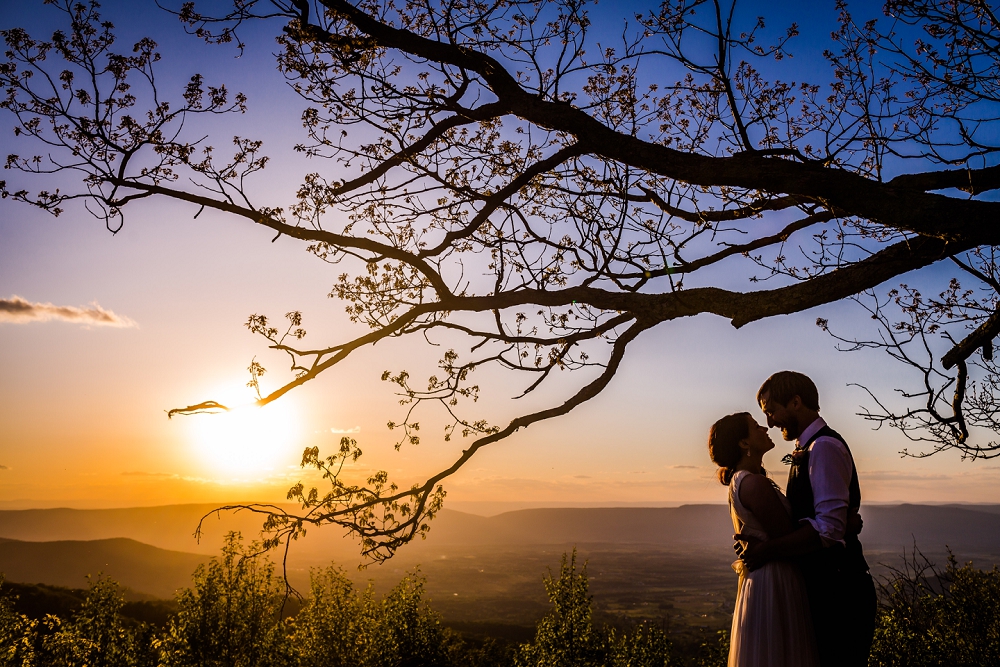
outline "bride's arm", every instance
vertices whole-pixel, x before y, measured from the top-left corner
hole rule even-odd
[[[781,502],[772,482],[762,474],[748,474],[739,485],[739,500],[754,516],[758,520],[769,537],[773,539],[782,537],[792,532],[796,527],[784,506]]]
[[[773,560],[788,558],[811,552],[821,547],[820,538],[814,527],[808,523],[796,524],[788,514],[771,482],[762,475],[753,474],[747,476],[740,485],[739,494],[740,501],[759,520],[770,539],[763,543],[738,534],[733,538],[747,541],[747,547],[740,552],[740,557],[752,571]]]

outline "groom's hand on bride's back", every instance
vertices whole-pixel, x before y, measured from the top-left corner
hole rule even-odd
[[[741,556],[743,551],[746,549],[749,543],[758,541],[754,536],[746,535],[739,533],[741,534],[734,534],[733,537],[734,543],[733,548],[737,555],[737,556]]]
[[[860,515],[857,511],[851,511],[848,515],[846,525],[846,533],[849,534],[860,535],[863,528],[863,521]]]
[[[750,535],[736,534],[732,537],[735,541],[733,546],[738,556],[744,563],[750,571],[756,570],[766,563],[766,558],[760,547],[762,542]]]

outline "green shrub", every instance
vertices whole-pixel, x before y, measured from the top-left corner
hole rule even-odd
[[[142,625],[125,626],[120,613],[125,601],[118,583],[101,576],[91,580],[88,592],[81,607],[66,621],[50,614],[38,620],[31,620],[24,616],[13,612],[8,598],[0,606],[0,642],[4,652],[0,661],[3,666],[34,667],[156,667],[158,663],[158,640],[150,627]]]
[[[543,581],[553,610],[538,623],[535,639],[532,643],[521,646],[516,658],[517,667],[672,667],[680,664],[673,656],[672,645],[664,632],[655,626],[644,624],[637,626],[627,633],[613,629],[601,630],[594,627],[586,564],[578,572],[576,561],[577,554],[575,548],[571,554],[563,554],[558,578],[548,575]]]
[[[577,573],[576,560],[577,553],[575,548],[571,555],[563,554],[558,578],[553,578],[551,572],[544,580],[545,588],[553,608],[538,624],[534,641],[522,646],[517,658],[517,666],[522,667],[590,667],[602,664],[604,655],[602,638],[593,630],[591,599],[585,565]]]
[[[694,662],[695,667],[725,667],[728,663],[728,659],[730,647],[730,641],[729,632],[725,630],[719,630],[716,634],[715,640],[706,641],[701,643],[697,656]]]
[[[514,667],[516,656],[518,652],[518,645],[512,642],[494,638],[488,638],[479,642],[473,642],[467,641],[452,633],[449,633],[449,648],[451,664],[463,667]]]
[[[652,625],[641,624],[628,634],[610,630],[607,637],[605,663],[606,667],[670,667],[677,664],[673,658],[672,644],[662,630]]]
[[[313,573],[309,600],[295,618],[294,647],[299,666],[306,667],[429,667],[450,663],[449,638],[441,627],[439,619],[423,599],[423,579],[416,573],[406,576],[381,599],[376,598],[372,583],[359,594],[341,570],[333,566]]]
[[[945,572],[940,572],[915,548],[913,555],[880,586],[880,605],[875,637],[869,664],[873,667],[928,667],[942,665],[953,667],[975,667],[1000,664],[1000,572],[996,567],[987,571],[974,568],[971,562],[959,567],[955,558],[950,554]]]
[[[290,648],[286,626],[281,617],[285,596],[285,586],[274,573],[274,567],[270,560],[257,556],[256,544],[244,549],[239,533],[229,533],[219,558],[212,558],[207,566],[199,566],[193,576],[193,588],[186,589],[177,596],[178,612],[171,622],[162,649],[163,667],[277,667],[289,664]]]
[[[66,643],[77,643],[85,657],[81,664],[90,667],[122,667],[136,664],[135,639],[132,632],[123,627],[120,613],[124,603],[124,597],[117,583],[105,576],[90,581],[90,588],[82,606],[76,613],[65,632],[72,637]]]
[[[31,622],[24,616],[16,612],[11,597],[5,594],[0,594],[0,667],[12,667],[25,664],[24,654],[30,645],[30,636]]]

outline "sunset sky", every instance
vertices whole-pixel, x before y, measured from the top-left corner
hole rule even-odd
[[[304,446],[331,450],[347,433],[366,451],[357,471],[385,468],[406,485],[449,465],[463,449],[461,439],[445,444],[438,431],[426,430],[420,445],[395,452],[386,422],[403,417],[390,384],[379,381],[383,370],[431,370],[442,352],[420,342],[391,340],[361,351],[349,361],[262,410],[168,418],[165,411],[209,399],[238,403],[252,401],[246,368],[255,356],[270,371],[261,382],[272,389],[287,373],[284,361],[242,326],[249,314],[303,311],[309,341],[316,345],[344,339],[360,325],[350,324],[341,303],[326,296],[342,268],[323,264],[296,242],[225,216],[166,201],[150,201],[127,210],[124,229],[114,236],[77,204],[57,218],[7,199],[0,206],[0,382],[0,507],[122,506],[229,500],[280,500],[291,483],[310,478],[297,467]],[[840,353],[814,320],[823,316],[841,331],[865,332],[865,313],[849,302],[756,323],[737,331],[720,318],[705,315],[658,326],[632,344],[620,373],[604,393],[565,417],[537,424],[483,451],[446,483],[448,508],[477,510],[491,503],[570,504],[725,502],[726,491],[716,480],[704,446],[709,425],[722,414],[744,409],[761,418],[753,400],[758,385],[772,371],[788,368],[808,373],[819,383],[824,417],[848,439],[856,458],[865,499],[880,502],[1000,502],[1000,464],[963,461],[950,452],[919,461],[897,455],[906,442],[897,432],[873,430],[855,413],[870,402],[858,383],[886,396],[905,379],[899,366],[877,352]],[[161,45],[160,87],[174,96],[195,71],[249,95],[247,115],[199,121],[220,147],[234,134],[262,138],[274,161],[253,190],[262,202],[286,204],[309,167],[287,149],[301,139],[300,102],[273,67],[273,24],[250,27],[244,37],[250,46],[240,59],[232,48],[208,46],[184,34],[180,23],[145,0],[108,0],[102,12],[117,24],[122,49],[147,33]],[[0,1],[0,27],[22,26],[39,37],[50,35],[57,13],[39,2]],[[12,118],[0,112],[0,150],[29,153],[11,134]],[[803,40],[828,34],[832,7],[805,26]],[[764,463],[783,478],[779,457],[789,447],[773,432],[778,447]],[[486,388],[496,398],[508,398],[516,392],[502,383]],[[765,7],[780,14],[800,4],[773,2]],[[6,172],[1,176],[37,189],[43,185]],[[919,279],[930,284],[947,276],[938,268]],[[554,390],[537,401],[561,402],[563,395]],[[600,10],[612,16],[623,4],[608,3]]]

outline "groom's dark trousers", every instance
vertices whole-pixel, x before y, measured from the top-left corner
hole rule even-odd
[[[820,660],[822,667],[867,667],[874,631],[877,604],[875,586],[866,565],[863,570],[857,566],[857,561],[846,553],[852,550],[850,545],[846,548],[839,546],[825,548],[799,560],[804,575]],[[856,543],[858,536],[850,536]],[[860,542],[857,547],[860,554]]]
[[[844,544],[825,547],[797,559],[804,575],[820,660],[822,667],[867,667],[874,632],[877,602],[875,587],[857,534],[847,534]],[[793,517],[797,520],[816,517],[812,488],[808,476],[808,453],[792,462],[788,480],[787,496],[792,506]],[[857,474],[852,461],[852,475],[848,505],[852,511],[860,507],[861,497]],[[825,425],[809,441],[799,446],[808,451],[809,445],[818,437],[832,437],[847,445],[841,436]]]

